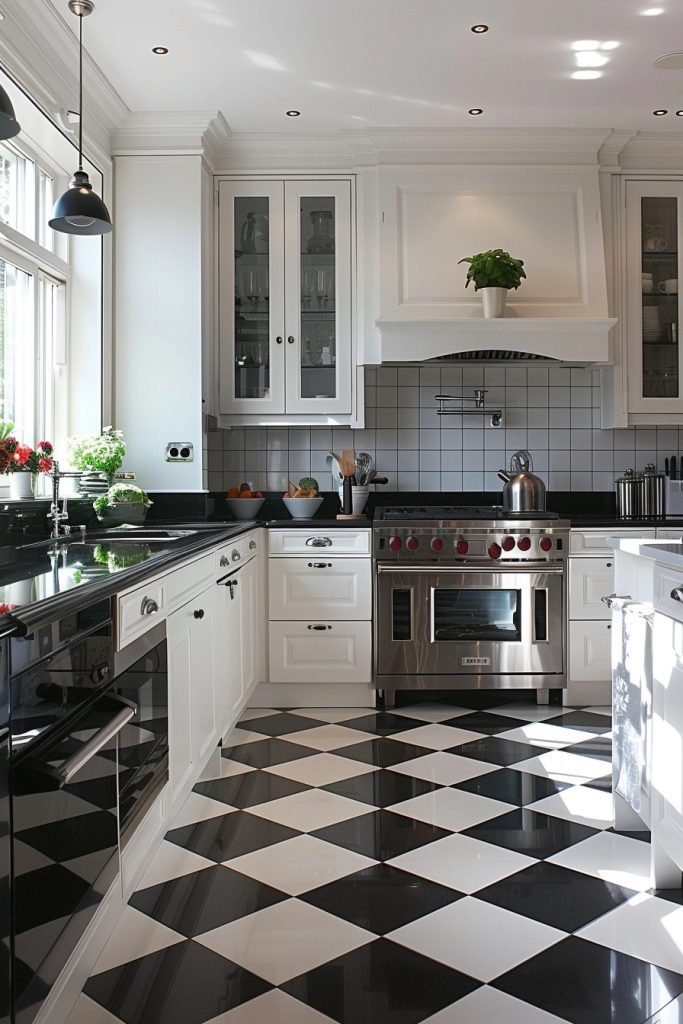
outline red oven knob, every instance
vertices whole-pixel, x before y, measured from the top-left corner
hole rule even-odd
[[[395,536],[390,538],[388,547],[389,546],[390,550],[395,552],[400,550],[402,546],[402,542],[400,537]]]
[[[545,552],[552,550],[553,542],[551,538],[547,536],[541,538],[539,544],[540,548]]]
[[[444,544],[442,539],[438,537],[434,537],[431,542],[431,547],[434,552],[440,552],[443,550]]]
[[[528,536],[524,536],[519,539],[517,543],[518,547],[521,551],[528,551],[531,547],[531,541]]]
[[[461,537],[456,543],[455,548],[456,554],[462,556],[466,555],[469,549],[469,545],[467,540]]]
[[[500,546],[496,543],[492,543],[488,548],[488,553],[490,558],[495,559],[500,558],[502,552]]]
[[[414,551],[419,547],[419,541],[417,537],[409,536],[406,542],[406,546],[409,550]]]
[[[507,552],[512,550],[515,546],[515,541],[514,537],[510,536],[506,536],[502,541],[502,546],[503,550]]]

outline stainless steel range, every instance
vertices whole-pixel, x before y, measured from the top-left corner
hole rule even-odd
[[[569,538],[569,523],[548,512],[515,515],[498,507],[412,507],[384,507],[376,511],[373,533],[373,554],[376,573],[375,602],[375,686],[384,691],[386,706],[392,706],[397,689],[444,689],[563,688],[566,684],[565,641],[565,569]]]

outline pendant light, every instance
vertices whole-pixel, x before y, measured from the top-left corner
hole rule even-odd
[[[20,125],[17,120],[13,106],[9,96],[2,86],[0,86],[0,140],[10,139],[17,135],[20,131]]]
[[[83,18],[92,13],[94,6],[93,0],[69,0],[68,7],[79,19],[79,163],[68,188],[55,203],[49,226],[54,230],[70,234],[83,235],[101,235],[112,231],[111,219],[105,203],[93,190],[88,176],[83,167],[83,61],[82,28]]]

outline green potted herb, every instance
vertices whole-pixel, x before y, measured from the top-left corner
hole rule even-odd
[[[523,268],[524,261],[513,257],[507,252],[501,249],[493,249],[464,258],[458,262],[469,264],[466,281],[466,287],[473,281],[475,291],[481,291],[484,318],[497,318],[503,316],[508,289],[517,289],[526,275]]]
[[[98,496],[92,504],[99,520],[109,525],[119,525],[124,523],[132,525],[137,525],[144,522],[148,509],[152,503],[146,492],[139,488],[127,483],[119,483],[110,487],[106,494]]]
[[[74,468],[84,473],[81,483],[82,491],[95,493],[104,492],[112,483],[116,472],[121,469],[126,452],[126,445],[121,431],[114,430],[112,426],[106,426],[100,435],[88,435],[70,438],[68,443],[70,460]]]

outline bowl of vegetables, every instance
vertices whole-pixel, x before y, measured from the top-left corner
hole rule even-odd
[[[265,498],[261,491],[252,491],[247,483],[242,483],[237,487],[233,487],[228,490],[226,500],[228,507],[237,520],[251,520],[256,518],[264,503]]]
[[[323,503],[323,499],[319,494],[319,486],[317,480],[311,477],[303,477],[299,482],[298,486],[290,483],[288,490],[283,496],[283,502],[293,519],[308,519],[313,518]]]
[[[106,494],[100,495],[93,503],[93,507],[100,521],[109,525],[139,525],[143,523],[152,502],[145,491],[128,483],[118,483],[109,488]]]

